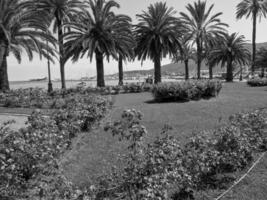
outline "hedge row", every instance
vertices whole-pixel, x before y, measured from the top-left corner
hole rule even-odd
[[[147,84],[142,85],[138,84],[131,83],[133,84],[129,84],[122,86],[109,86],[101,88],[95,88],[87,87],[80,86],[76,88],[72,88],[65,90],[56,90],[49,94],[48,94],[46,90],[39,88],[33,88],[12,90],[5,93],[0,93],[0,105],[7,107],[14,107],[33,108],[56,109],[60,108],[64,108],[70,99],[77,96],[85,96],[93,94],[98,94],[105,95],[125,93],[137,93],[150,91],[153,85]]]
[[[27,89],[12,90],[6,93],[0,93],[0,105],[6,107],[14,107],[31,108],[54,109],[64,109],[68,107],[68,105],[75,101],[79,101],[84,102],[90,104],[90,99],[94,99],[95,93],[83,90],[79,88],[75,88],[66,90],[56,90],[49,94],[44,89],[36,88],[31,88]]]
[[[33,112],[26,122],[27,126],[17,131],[10,130],[6,124],[0,128],[0,199],[8,199],[12,200],[23,199],[42,199],[46,200],[55,199],[75,199],[75,193],[72,186],[62,174],[60,170],[59,161],[60,156],[69,148],[72,140],[77,134],[83,131],[88,131],[100,121],[105,115],[110,104],[108,99],[98,96],[94,96],[81,97],[77,96],[68,101],[64,109],[54,110],[50,116],[45,116],[39,111]],[[71,193],[72,197],[69,196]]]
[[[265,78],[261,79],[251,79],[247,81],[247,84],[252,87],[260,87],[267,86],[267,79]]]
[[[188,81],[178,82],[160,83],[158,84],[153,87],[152,92],[155,101],[159,102],[170,101],[182,101],[197,100],[203,98],[207,98],[214,97],[218,95],[222,87],[222,82],[217,80],[203,80],[193,81]]]

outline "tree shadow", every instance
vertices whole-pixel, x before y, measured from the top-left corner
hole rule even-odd
[[[145,101],[144,103],[149,104],[165,104],[176,103],[178,104],[183,103],[187,103],[191,101],[209,100],[213,98],[217,98],[215,97],[201,97],[203,98],[187,99],[179,99],[175,100],[171,99],[161,100],[156,100],[154,99]]]

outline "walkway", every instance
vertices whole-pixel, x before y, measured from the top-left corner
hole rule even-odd
[[[27,119],[27,115],[21,114],[8,113],[4,113],[0,112],[0,124],[4,124],[2,123],[12,120],[16,120],[14,121],[16,122],[11,125],[10,126],[11,129],[16,130],[25,126],[25,123]]]

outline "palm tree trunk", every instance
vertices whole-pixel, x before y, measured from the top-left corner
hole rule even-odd
[[[59,17],[57,13],[56,16],[56,17],[58,29],[58,36],[59,52],[59,57],[60,69],[61,81],[61,85],[62,89],[66,89],[65,72],[65,67],[64,54],[63,39],[63,35],[62,22]]]
[[[156,84],[161,82],[161,63],[160,56],[156,56],[154,59],[154,83]]]
[[[229,82],[233,82],[233,72],[232,59],[228,59],[227,66],[227,70],[226,81]]]
[[[210,63],[209,66],[209,79],[213,79],[213,67]]]
[[[7,57],[8,51],[7,46],[4,42],[0,42],[0,91],[6,91],[10,89],[9,86],[8,76],[7,65]]]
[[[240,74],[239,81],[242,81],[243,79],[243,66],[241,66],[240,70]]]
[[[96,57],[96,62],[97,78],[97,87],[105,87],[104,72],[103,56],[103,54],[97,50],[95,51]]]
[[[123,60],[121,55],[119,55],[118,67],[119,73],[119,85],[123,85]]]
[[[265,76],[265,68],[263,66],[261,69],[261,77],[264,78]]]
[[[51,80],[51,74],[50,65],[50,61],[48,57],[47,59],[48,73],[48,93],[51,93],[53,90],[53,88]],[[48,50],[48,39],[46,42],[47,48]],[[49,52],[47,49],[47,53],[49,57]]]
[[[0,67],[0,91],[8,91],[10,89],[9,84],[8,78],[7,63],[7,57],[5,56],[4,55],[2,63]]]
[[[201,64],[202,60],[201,56],[202,52],[200,41],[199,39],[196,40],[197,46],[197,78],[200,79],[201,79]]]
[[[185,67],[185,80],[188,80],[189,78],[189,73],[188,62],[190,61],[186,60],[184,61]]]
[[[257,13],[255,12],[253,12],[253,24],[252,39],[252,65],[251,69],[252,75],[254,75],[255,69],[255,64],[256,48],[256,27]]]

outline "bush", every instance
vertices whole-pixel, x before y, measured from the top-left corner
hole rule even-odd
[[[152,93],[154,97],[155,101],[161,102],[168,101],[182,101],[197,100],[203,98],[207,98],[214,97],[218,95],[222,87],[222,83],[219,81],[211,80],[205,81],[207,80],[203,80],[199,81],[188,81],[178,82],[160,83],[154,86],[153,90],[152,88]]]
[[[256,78],[258,79],[251,79],[247,81],[247,84],[252,87],[260,87],[267,86],[267,79],[265,78],[261,78],[263,79]]]

